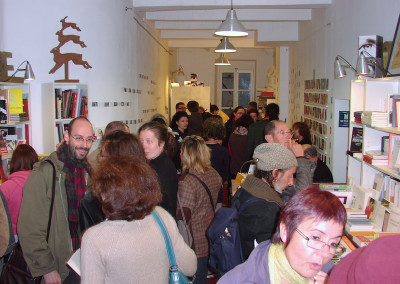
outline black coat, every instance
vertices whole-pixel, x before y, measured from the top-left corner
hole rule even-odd
[[[158,176],[162,194],[162,201],[160,205],[162,207],[172,215],[176,219],[177,200],[178,180],[177,172],[174,163],[169,159],[165,153],[159,154],[159,156],[152,160],[150,160],[150,166],[154,169]]]

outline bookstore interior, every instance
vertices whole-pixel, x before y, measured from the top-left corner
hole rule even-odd
[[[344,57],[338,55],[335,60],[335,81],[347,75],[345,69],[358,75],[350,84],[349,110],[337,112],[342,116],[334,127],[348,130],[346,160],[346,183],[319,184],[320,188],[331,192],[337,196],[345,206],[347,211],[347,222],[338,253],[333,260],[338,261],[350,252],[360,247],[364,247],[379,237],[400,234],[400,45],[399,26],[397,28],[392,45],[385,59],[383,38],[379,35],[359,36],[358,40],[359,48],[357,66],[353,67]],[[88,62],[82,59],[82,54],[72,54],[67,60],[59,53],[65,39],[83,47],[87,45],[77,37],[70,39],[63,38],[64,25],[58,33],[59,45],[51,50],[54,55],[55,66],[49,73],[56,71],[65,64],[65,79],[42,84],[40,92],[50,98],[42,102],[42,108],[46,110],[43,132],[43,136],[52,138],[43,142],[43,149],[55,149],[57,144],[63,139],[63,134],[72,119],[79,116],[90,117],[90,111],[97,111],[97,103],[90,100],[89,85],[69,78],[68,61],[85,69],[93,68]],[[0,146],[1,160],[0,169],[1,181],[7,180],[9,163],[14,149],[21,144],[30,144],[34,133],[30,117],[31,111],[31,93],[29,81],[36,79],[29,61],[24,61],[11,76],[2,69],[0,73]],[[299,119],[308,125],[311,131],[311,139],[322,161],[327,163],[334,158],[330,151],[331,139],[341,139],[332,135],[332,102],[331,83],[328,78],[316,78],[314,73],[314,78],[301,81],[302,88],[301,97],[302,112]],[[210,105],[210,87],[206,86],[196,76],[195,80],[188,81],[185,87],[170,89],[170,106],[190,96],[194,96],[205,105]],[[11,52],[0,52],[0,66],[7,66],[7,59],[12,57]],[[275,99],[271,93],[263,92],[258,97],[263,106],[268,99]],[[129,102],[109,102],[117,105],[105,105],[101,108],[129,107]],[[246,174],[241,174],[232,183],[236,189],[246,178]],[[149,81],[149,85],[156,83],[140,73],[140,79]],[[102,129],[95,129],[95,136],[101,137]],[[141,94],[141,90],[130,89],[126,92]],[[129,124],[139,124],[145,121],[138,119]],[[25,71],[25,77],[18,77],[19,71]],[[64,19],[63,24],[74,24]],[[179,67],[177,74],[184,73]],[[150,107],[145,111],[154,112]],[[25,64],[25,69],[19,68]],[[154,95],[148,91],[149,96]]]

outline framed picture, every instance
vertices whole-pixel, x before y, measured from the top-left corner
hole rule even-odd
[[[396,76],[400,75],[400,25],[400,15],[397,23],[396,30],[394,36],[392,47],[388,62],[387,71],[387,76]]]

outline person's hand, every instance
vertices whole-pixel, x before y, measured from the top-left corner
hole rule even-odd
[[[51,272],[46,274],[43,276],[46,284],[60,284],[62,283],[61,278],[59,274],[59,273],[55,270]]]
[[[296,156],[294,157],[300,157],[304,156],[304,150],[302,146],[303,145],[298,144],[295,140],[289,140],[289,145],[288,149]]]
[[[328,275],[328,274],[322,271],[320,271],[311,279],[310,279],[309,283],[314,283],[323,284],[328,283],[329,276]]]

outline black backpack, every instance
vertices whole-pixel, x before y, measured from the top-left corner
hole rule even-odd
[[[242,190],[240,187],[234,197],[234,202],[230,208],[220,208],[216,214],[208,229],[207,234],[210,241],[210,252],[209,263],[212,268],[221,276],[239,264],[244,262],[238,225],[238,218],[242,211],[243,211],[251,204],[258,201],[262,201],[262,199],[252,196],[239,206],[239,197]]]

